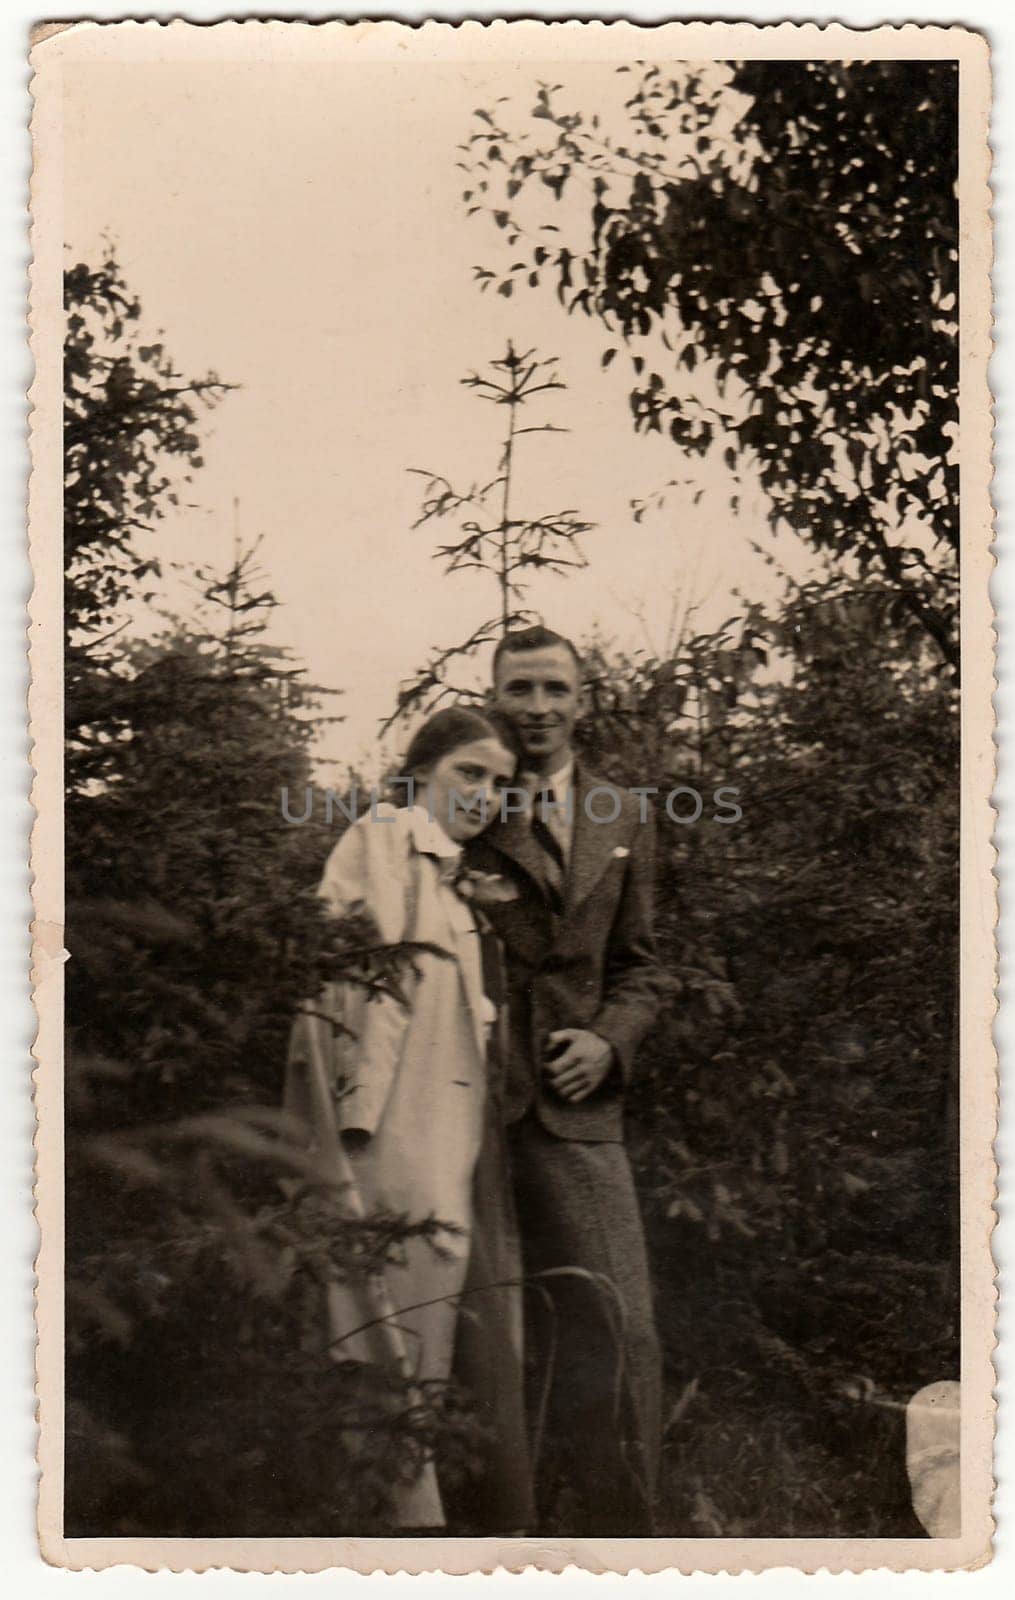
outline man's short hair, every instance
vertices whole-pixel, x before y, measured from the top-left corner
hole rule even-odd
[[[535,625],[530,627],[503,635],[496,645],[493,658],[492,674],[495,681],[499,663],[505,654],[525,653],[555,647],[562,647],[569,651],[574,661],[580,679],[583,669],[582,659],[570,639],[541,625]]]

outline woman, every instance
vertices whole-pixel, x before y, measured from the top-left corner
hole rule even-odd
[[[334,986],[299,1022],[290,1052],[288,1104],[315,1126],[317,1148],[332,1150],[354,1209],[441,1223],[437,1239],[411,1238],[367,1285],[336,1283],[329,1288],[329,1321],[335,1357],[392,1364],[421,1384],[448,1381],[455,1366],[467,1377],[491,1441],[472,1515],[486,1523],[470,1532],[521,1531],[532,1519],[524,1424],[521,1357],[520,1260],[500,1125],[493,1044],[496,1009],[487,993],[498,966],[476,897],[500,888],[462,873],[461,848],[496,815],[498,791],[514,776],[518,757],[508,727],[467,707],[451,707],[433,714],[411,740],[403,770],[415,782],[412,806],[378,805],[347,830],[329,857],[319,891],[336,916],[364,908],[386,946],[406,942],[438,948],[414,953],[395,994],[368,1000],[361,985]],[[438,1531],[448,1521],[435,1467],[428,1461],[397,1493],[396,1517],[402,1529]],[[459,1328],[459,1296],[466,1308]]]

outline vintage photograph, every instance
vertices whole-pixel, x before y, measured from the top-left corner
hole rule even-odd
[[[686,1570],[783,1564],[952,1567],[990,1558],[992,970],[987,45],[963,29],[689,27],[49,24],[34,44],[34,659],[43,1549],[57,1563],[447,1569],[565,1560]]]

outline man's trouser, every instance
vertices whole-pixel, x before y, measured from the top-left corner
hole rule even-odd
[[[526,1328],[532,1379],[531,1405],[537,1473],[544,1501],[552,1495],[570,1523],[576,1516],[583,1525],[560,1530],[579,1536],[650,1536],[659,1462],[661,1388],[660,1359],[642,1225],[627,1155],[622,1144],[567,1141],[548,1134],[531,1111],[509,1129],[511,1162],[526,1275],[536,1280],[526,1290]]]

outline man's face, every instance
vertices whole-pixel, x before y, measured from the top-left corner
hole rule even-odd
[[[563,645],[528,651],[504,652],[497,665],[494,686],[494,703],[515,725],[523,744],[527,765],[537,772],[550,773],[567,757],[579,708],[580,688],[577,665],[570,651]]]

